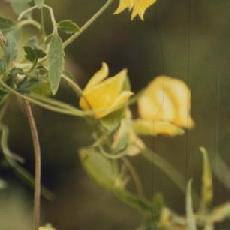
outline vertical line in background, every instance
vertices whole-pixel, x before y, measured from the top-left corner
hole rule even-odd
[[[190,82],[191,64],[191,47],[192,43],[191,38],[191,31],[192,13],[192,0],[188,0],[188,8],[187,31],[187,79],[187,83],[190,87]],[[186,163],[185,164],[186,168],[185,169],[186,185],[187,187],[187,182],[189,179],[190,175],[190,168],[191,154],[189,148],[189,134],[187,130],[186,133],[186,160],[185,158]],[[187,121],[188,123],[189,121],[189,115],[188,113]]]
[[[163,35],[162,30],[160,26],[160,4],[158,4],[160,3],[156,4],[156,10],[155,8],[156,18],[156,30],[159,37],[159,49],[161,64],[161,74],[165,74],[166,68],[165,56],[164,52],[163,41]]]
[[[222,75],[218,74],[217,76],[216,83],[216,92],[217,98],[216,105],[217,103],[216,120],[216,124],[215,141],[215,152],[213,158],[214,156],[214,163],[213,161],[214,165],[217,161],[215,160],[219,153],[219,139],[220,123],[220,118],[221,106],[220,102],[221,104],[221,99],[220,82],[220,76]],[[216,167],[215,164],[214,167]]]
[[[160,4],[161,3],[157,3],[155,7],[155,18],[156,32],[159,38],[159,50],[160,70],[160,74],[165,74],[166,69],[165,58],[163,43],[163,38],[161,26],[160,21],[161,23]],[[155,173],[154,166],[152,163],[152,168],[151,172],[152,176],[152,194],[154,191],[154,183],[155,179],[154,177]],[[155,137],[153,140],[153,143],[154,149],[157,153],[156,149],[157,145],[157,141]],[[164,96],[163,96],[162,100],[163,102],[161,103],[164,103],[164,98]],[[152,218],[154,218],[154,217],[152,214]],[[151,213],[153,214],[155,213]]]

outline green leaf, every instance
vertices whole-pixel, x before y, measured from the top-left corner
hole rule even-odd
[[[28,8],[30,7],[31,0],[5,0],[10,3],[15,13],[18,15]]]
[[[105,128],[109,131],[115,131],[119,126],[121,122],[121,120],[124,116],[124,110],[123,108],[121,109],[116,111],[110,114],[102,119],[101,118],[101,123],[104,127]]]
[[[42,8],[44,4],[45,0],[34,0],[35,5],[39,7],[40,8]]]
[[[16,46],[17,48],[17,38],[18,36],[17,31],[12,31],[10,32],[9,32],[5,35],[7,42],[5,46],[4,45],[4,50],[7,63],[9,63],[13,61],[16,57],[17,53]]]
[[[35,62],[40,58],[42,58],[46,56],[46,53],[42,50],[37,48],[29,47],[31,46],[26,46],[25,45],[24,50],[26,54],[26,57],[29,61],[34,62]]]
[[[50,41],[50,46],[48,54],[48,59],[49,79],[52,93],[55,94],[56,94],[57,90],[58,90],[62,74],[62,73],[64,70],[64,51],[61,38],[56,34],[53,34]]]
[[[72,34],[78,32],[80,29],[80,27],[74,22],[70,20],[62,20],[64,21],[60,21],[58,24],[58,30],[61,32],[68,34]]]
[[[187,229],[190,230],[197,230],[197,228],[194,212],[193,208],[192,195],[192,180],[190,180],[187,187],[186,200],[186,209],[187,225]]]
[[[16,25],[15,22],[14,22],[11,20],[6,18],[0,17],[0,30],[4,32],[6,32],[12,30],[15,26]]]
[[[85,149],[81,149],[80,154],[81,161],[87,173],[100,185],[108,189],[113,190],[118,185],[120,180],[120,176],[118,175],[118,171],[116,167],[115,168],[111,161],[103,156],[93,148],[83,148]]]
[[[2,59],[0,59],[0,74],[4,73],[6,71],[6,67],[7,65],[6,60]]]
[[[208,156],[208,154],[205,148],[201,146],[200,150],[203,156],[203,167],[202,184],[202,188],[201,195],[202,193],[201,202],[201,210],[202,212],[206,212],[209,208],[212,202],[213,197],[212,178],[212,172]]]

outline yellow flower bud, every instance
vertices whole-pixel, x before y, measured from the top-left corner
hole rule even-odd
[[[158,0],[120,0],[119,6],[115,12],[115,14],[118,14],[122,12],[126,9],[132,10],[131,18],[132,20],[137,16],[139,16],[143,21],[144,14],[147,9],[148,8],[156,2]]]
[[[108,75],[108,67],[106,63],[103,63],[101,69],[97,72],[93,76],[83,91],[83,95],[80,99],[80,107],[84,110],[93,110],[96,118],[100,119],[119,109],[126,104],[129,98],[133,93],[124,89],[124,86],[127,79],[127,70],[122,70],[116,75],[107,79]]]
[[[45,226],[43,227],[39,227],[39,229],[37,230],[57,230],[54,228],[49,226]]]
[[[140,116],[140,119],[136,120],[135,124],[136,130],[143,134],[154,135],[163,134],[172,136],[182,134],[184,133],[183,128],[191,128],[195,125],[190,115],[191,105],[191,94],[189,89],[183,81],[179,80],[166,76],[159,76],[151,82],[143,93],[138,100],[138,108]]]

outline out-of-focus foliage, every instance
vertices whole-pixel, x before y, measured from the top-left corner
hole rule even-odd
[[[108,12],[104,19],[99,20],[96,26],[88,31],[88,35],[84,35],[79,40],[79,45],[73,46],[68,51],[75,60],[74,68],[84,74],[78,74],[84,77],[90,76],[103,59],[109,62],[113,73],[124,67],[128,66],[134,89],[138,89],[151,80],[153,75],[166,74],[179,77],[190,85],[192,92],[193,116],[196,122],[196,129],[185,135],[172,140],[160,137],[153,140],[148,139],[149,144],[177,167],[186,177],[199,175],[200,157],[196,150],[198,145],[203,144],[210,150],[212,164],[215,164],[214,155],[221,154],[227,166],[229,162],[227,153],[229,149],[229,99],[228,62],[230,51],[228,47],[229,33],[229,1],[225,0],[219,2],[202,0],[192,2],[191,17],[189,21],[189,12],[188,1],[169,1],[158,1],[157,5],[149,9],[145,16],[145,24],[139,25],[138,21],[130,23],[128,15],[112,17],[113,8]],[[45,112],[38,111],[37,115],[40,126],[41,139],[44,152],[45,163],[44,179],[56,192],[59,199],[52,203],[45,204],[46,215],[45,219],[50,222],[56,223],[59,229],[87,229],[97,226],[101,229],[108,229],[112,222],[115,229],[133,229],[139,221],[137,216],[128,208],[118,203],[107,193],[100,190],[86,178],[80,169],[79,162],[75,161],[76,149],[73,144],[80,146],[88,144],[91,131],[83,122]],[[155,191],[163,191],[171,207],[182,210],[181,194],[157,168],[152,169],[138,158],[132,161],[141,169],[143,179],[150,178],[154,181],[143,180],[146,193],[150,196]],[[65,18],[67,14],[81,25],[102,3],[101,0],[93,1],[89,0],[63,1],[49,1],[58,11],[58,18]],[[31,169],[31,148],[28,135],[24,129],[25,125],[24,118],[18,114],[15,106],[10,110],[18,115],[12,119],[9,115],[7,119],[13,131],[12,136],[12,145],[15,152],[19,152],[28,157],[27,166]],[[223,202],[229,193],[214,177],[215,197],[215,202]],[[58,96],[76,104],[76,98],[65,87],[63,92]],[[216,208],[215,213],[228,213],[229,206],[227,205],[222,208]],[[3,5],[1,9],[4,15],[11,14],[7,6]],[[27,223],[21,221],[22,229],[26,229]],[[108,206],[113,208],[109,215],[107,211]],[[77,130],[77,134],[71,131],[73,127]],[[12,211],[8,218],[13,219]],[[47,138],[55,141],[48,143]],[[194,188],[198,187],[194,179]],[[81,8],[80,12],[76,13],[77,8]],[[55,156],[56,162],[51,162]],[[12,222],[16,227],[20,228],[17,224]],[[62,132],[61,137],[56,134]],[[189,33],[191,37],[189,46]],[[24,132],[19,132],[22,128]],[[84,78],[80,78],[85,82]]]

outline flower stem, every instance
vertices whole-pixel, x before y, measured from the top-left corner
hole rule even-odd
[[[35,166],[35,184],[34,203],[34,230],[38,230],[40,223],[40,209],[41,209],[40,205],[41,199],[41,150],[38,133],[37,127],[31,106],[29,102],[27,101],[25,101],[25,106],[26,112],[30,127],[31,131],[33,144],[34,148]]]
[[[94,14],[80,29],[80,30],[75,33],[71,36],[63,43],[63,47],[66,48],[68,46],[75,40],[86,30],[90,27],[92,23],[96,21],[105,11],[113,2],[115,0],[107,0],[105,4],[95,13],[97,14]]]
[[[39,30],[41,30],[41,25],[37,22],[33,20],[27,19],[29,20],[23,20],[18,23],[18,28],[22,28],[22,27],[30,25],[33,26]]]
[[[142,152],[142,156],[147,160],[156,166],[170,178],[178,187],[184,194],[185,191],[185,179],[172,165],[157,154],[152,151],[148,148],[146,147]]]
[[[58,113],[64,114],[72,116],[87,116],[92,115],[92,112],[84,112],[75,108],[71,106],[68,106],[68,110],[64,104],[65,103],[61,103],[56,102],[56,104],[57,105],[51,104],[49,103],[51,102],[44,101],[40,101],[33,98],[24,94],[22,94],[9,86],[0,78],[0,84],[7,90],[11,93],[34,104],[46,109],[47,110],[52,111]],[[57,104],[58,103],[58,106]]]
[[[24,11],[19,15],[17,20],[19,21],[27,14],[38,8],[37,6],[32,6],[34,7],[29,8]]]

